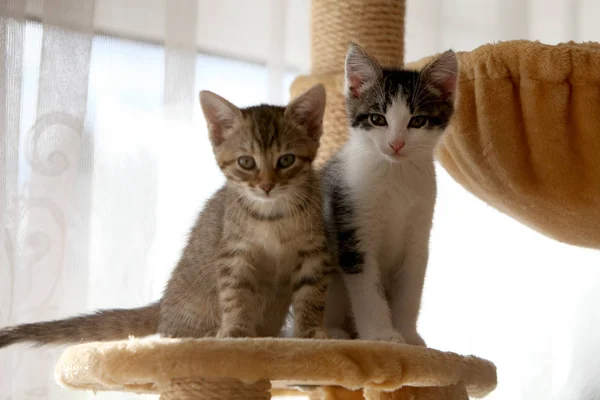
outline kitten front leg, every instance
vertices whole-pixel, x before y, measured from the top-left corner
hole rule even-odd
[[[350,308],[349,302],[341,272],[336,272],[332,274],[327,290],[326,299],[326,304],[324,318],[324,325],[330,337],[337,339],[350,339],[351,335],[346,330],[346,318],[349,314]]]
[[[219,300],[221,312],[221,324],[216,337],[222,338],[229,337],[256,337],[257,310],[257,301],[256,296],[257,286],[255,278],[252,274],[253,268],[246,254],[242,252],[224,255],[217,264],[219,268],[218,282],[219,290]]]
[[[333,272],[331,264],[329,254],[325,245],[320,246],[299,251],[300,262],[293,273],[292,278],[292,286],[293,290],[292,305],[294,312],[294,337],[324,339],[328,337],[323,327],[327,287],[329,276]]]
[[[380,278],[378,264],[372,259],[367,258],[361,268],[352,268],[353,273],[344,272],[344,280],[350,301],[358,335],[360,339],[382,341],[391,341],[404,343],[405,341],[401,334],[395,330],[392,323],[391,312],[388,302],[385,295],[385,290]]]
[[[420,310],[424,282],[428,260],[428,236],[426,240],[421,240],[417,243],[414,242],[407,248],[405,258],[402,265],[394,275],[394,281],[392,286],[394,289],[391,297],[393,321],[395,328],[402,333],[408,343],[413,345],[426,346],[425,342],[417,331],[417,323]]]

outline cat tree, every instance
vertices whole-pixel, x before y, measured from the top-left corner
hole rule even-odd
[[[374,400],[397,399],[426,400],[430,399],[465,400],[469,395],[485,395],[496,386],[496,371],[493,364],[482,359],[413,346],[379,342],[324,340],[260,339],[219,340],[215,339],[184,339],[180,340],[134,340],[110,343],[92,343],[72,347],[64,353],[56,368],[56,380],[63,386],[76,389],[132,391],[144,393],[161,393],[161,399],[267,399],[273,394],[289,394],[302,386],[305,393],[313,399],[327,398],[332,399],[368,398]],[[321,165],[346,139],[343,87],[343,64],[348,43],[351,38],[358,40],[386,66],[400,66],[403,61],[405,3],[397,0],[374,1],[370,0],[312,0],[312,76],[297,79],[291,91],[295,93],[317,82],[326,83],[328,90],[328,101],[324,123],[325,131],[317,164]]]
[[[324,387],[318,390],[309,388],[303,389],[313,398],[326,398],[339,399],[362,398],[363,390],[367,398],[377,400],[389,398],[412,400],[435,399],[464,400],[468,395],[485,395],[496,386],[496,370],[492,363],[475,357],[465,356],[412,346],[381,342],[338,340],[264,339],[146,339],[115,342],[82,344],[67,349],[57,364],[55,377],[58,382],[67,388],[100,391],[131,391],[139,393],[159,393],[162,400],[243,399],[269,399],[271,395],[298,394],[298,385]]]
[[[457,181],[474,194],[498,209],[548,236],[576,245],[600,248],[600,114],[600,45],[592,43],[548,46],[532,42],[518,41],[483,46],[471,52],[459,54],[459,85],[456,114],[439,148],[438,159]],[[484,396],[496,387],[496,370],[492,363],[478,358],[394,343],[328,340],[260,339],[211,339],[151,340],[147,339],[107,343],[92,343],[71,347],[63,354],[56,368],[56,382],[72,389],[132,391],[142,393],[161,393],[161,399],[267,399],[273,394],[289,394],[302,388],[311,399],[356,400],[365,397],[370,400],[464,400],[471,396]],[[402,65],[403,59],[405,3],[401,0],[312,0],[312,75],[297,78],[292,87],[292,96],[319,82],[326,84],[328,100],[324,122],[325,131],[317,163],[321,165],[347,140],[343,94],[343,63],[348,41],[355,40],[387,67]],[[423,66],[429,58],[410,65],[415,70]]]

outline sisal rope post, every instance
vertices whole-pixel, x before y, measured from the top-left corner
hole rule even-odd
[[[384,67],[398,67],[403,65],[404,39],[405,1],[398,0],[313,0],[311,17],[312,21],[311,29],[312,43],[311,51],[312,73],[318,75],[343,72],[345,56],[349,42],[353,40],[365,47],[367,51],[373,54]]]
[[[224,399],[231,400],[269,400],[271,397],[270,391],[271,387],[270,381],[266,380],[262,380],[252,384],[248,384],[233,378],[185,378],[180,379],[173,379],[168,383],[160,388],[160,400],[220,400]]]
[[[344,96],[344,62],[348,44],[353,41],[361,45],[385,67],[398,67],[403,65],[404,47],[405,0],[313,0],[311,16],[311,48],[312,66],[311,75],[298,77],[291,86],[291,98],[296,97],[314,84],[323,83],[327,91],[327,104],[323,124],[324,131],[319,152],[314,164],[318,169],[343,145],[347,138],[347,123]]]

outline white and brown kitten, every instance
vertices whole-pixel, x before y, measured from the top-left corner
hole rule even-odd
[[[148,306],[129,310],[106,310],[91,314],[63,320],[20,325],[0,330],[0,347],[22,342],[42,344],[114,340],[158,334],[165,337],[232,337],[279,336],[290,306],[294,309],[296,338],[326,337],[322,326],[328,276],[332,270],[323,219],[320,186],[312,165],[322,133],[322,121],[326,99],[324,87],[318,84],[284,107],[264,105],[240,109],[214,93],[205,91],[200,94],[201,105],[206,118],[216,159],[227,180],[226,184],[210,198],[194,225],[183,254],[167,285],[161,300]]]
[[[323,169],[322,176],[330,240],[341,269],[330,284],[327,300],[325,322],[331,336],[344,338],[356,336],[368,340],[388,340],[419,345],[425,344],[416,328],[428,258],[428,247],[436,194],[434,150],[453,114],[457,77],[457,58],[454,52],[448,50],[420,71],[384,69],[358,45],[352,44],[348,50],[345,67],[346,81],[345,93],[349,123],[349,140],[341,150]]]

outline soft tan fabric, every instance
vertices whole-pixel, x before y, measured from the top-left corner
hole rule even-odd
[[[455,179],[471,192],[494,207],[546,235],[570,244],[600,249],[600,43],[547,45],[523,40],[485,45],[471,52],[459,54],[460,62],[459,90],[456,115],[439,150],[438,157],[441,163]]]
[[[157,392],[160,387],[166,387],[172,378],[185,379],[197,377],[212,378],[235,378],[251,384],[265,378],[271,380],[274,388],[285,388],[294,385],[326,385],[342,386],[349,389],[394,390],[406,386],[416,387],[401,389],[415,394],[422,389],[425,397],[414,397],[414,400],[428,400],[433,387],[459,385],[464,393],[464,386],[471,395],[485,395],[496,387],[496,369],[492,363],[472,356],[465,356],[412,346],[381,342],[326,340],[270,339],[133,339],[128,341],[84,344],[67,349],[56,366],[55,377],[59,384],[74,389],[131,391],[145,393]],[[459,389],[450,386],[447,400],[463,400],[453,394]],[[338,395],[338,399],[351,398],[353,393]],[[393,400],[405,399],[398,394]],[[347,392],[337,388],[338,394]]]

